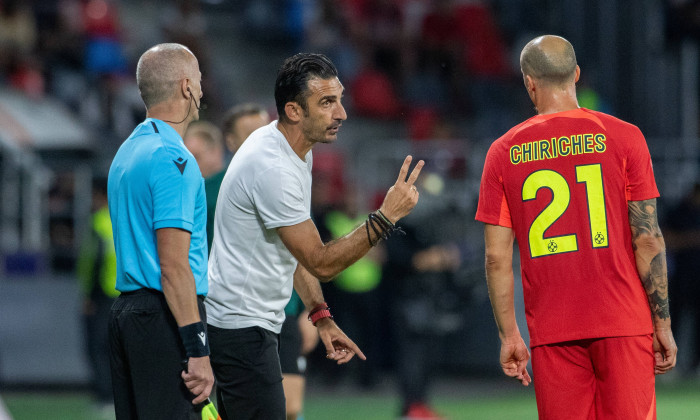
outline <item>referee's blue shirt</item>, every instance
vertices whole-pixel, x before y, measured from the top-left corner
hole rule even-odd
[[[160,120],[149,118],[140,124],[120,147],[111,165],[108,178],[108,198],[117,258],[117,291],[128,292],[143,288],[162,290],[160,264],[156,246],[156,230],[162,228],[180,228],[191,233],[189,261],[195,280],[197,295],[208,294],[207,269],[206,207],[204,182],[195,158],[186,148],[181,137],[171,126]]]

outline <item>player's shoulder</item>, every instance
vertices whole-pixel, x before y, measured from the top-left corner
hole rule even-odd
[[[581,111],[599,120],[603,123],[605,128],[609,131],[612,129],[626,131],[637,132],[641,133],[641,130],[635,125],[631,123],[609,114],[602,112],[588,109],[584,108],[580,108]]]

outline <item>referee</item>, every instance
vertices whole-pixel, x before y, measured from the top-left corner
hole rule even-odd
[[[109,208],[113,226],[117,261],[117,288],[121,293],[112,308],[109,327],[111,368],[116,415],[117,419],[191,419],[196,417],[196,405],[209,397],[214,381],[210,363],[205,310],[202,302],[208,291],[207,276],[206,206],[203,180],[197,162],[183,144],[182,136],[190,122],[199,119],[199,101],[202,97],[201,76],[197,59],[190,50],[179,44],[160,44],[151,48],[140,57],[136,72],[137,82],[148,116],[120,147],[111,165],[108,181]]]

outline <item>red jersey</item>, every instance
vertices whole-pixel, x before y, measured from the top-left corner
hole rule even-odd
[[[652,334],[652,321],[646,294],[637,271],[629,226],[627,201],[639,201],[658,197],[651,161],[645,139],[638,127],[605,114],[581,108],[564,112],[536,116],[514,127],[490,146],[482,176],[476,219],[485,223],[513,228],[519,248],[526,315],[532,346],[589,338]]]

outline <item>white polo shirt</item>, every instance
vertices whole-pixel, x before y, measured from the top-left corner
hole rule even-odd
[[[223,180],[218,196],[214,219],[214,237],[208,265],[209,279],[209,292],[205,302],[208,323],[219,328],[234,329],[258,326],[279,334],[284,318],[284,309],[291,296],[293,288],[293,275],[298,262],[283,244],[277,232],[278,227],[295,225],[310,218],[312,154],[310,150],[303,161],[298,157],[277,127],[277,120],[252,133],[233,157]]]

